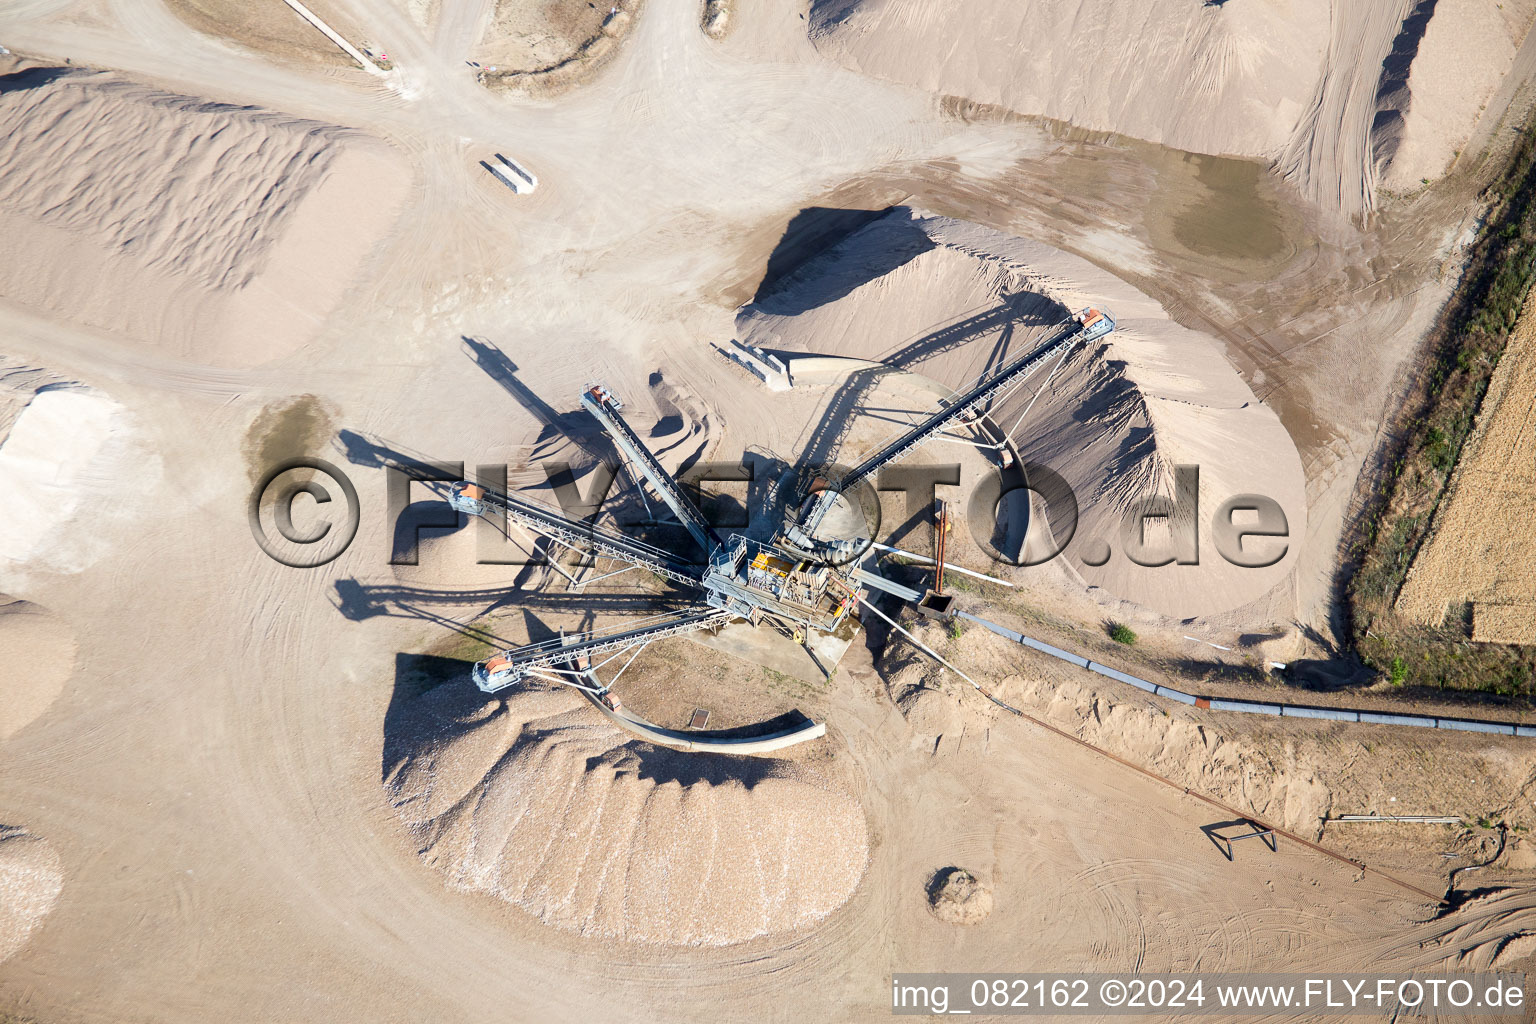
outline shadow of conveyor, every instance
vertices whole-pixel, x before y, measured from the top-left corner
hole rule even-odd
[[[366,584],[352,578],[336,580],[334,605],[350,621],[360,621],[381,616],[415,618],[442,625],[464,635],[500,644],[504,640],[436,612],[433,607],[473,607],[472,619],[506,607],[525,607],[557,612],[632,613],[692,608],[697,602],[696,591],[679,588],[660,594],[585,593],[574,591],[517,590],[506,587],[454,590],[438,589],[396,584]]]
[[[833,396],[805,443],[795,469],[803,488],[806,474],[833,461],[857,420],[866,398],[885,374],[910,369],[929,358],[964,345],[995,330],[1000,332],[980,373],[992,372],[1008,359],[1017,327],[1037,327],[1058,324],[1070,314],[1064,305],[1035,292],[1016,292],[989,308],[970,313],[904,343],[880,359],[884,366],[864,368],[852,373]]]
[[[485,373],[494,380],[542,425],[529,455],[530,462],[536,462],[551,454],[557,443],[564,440],[577,448],[588,464],[576,467],[551,461],[545,464],[546,480],[540,487],[566,492],[561,503],[574,517],[590,519],[605,511],[634,535],[636,525],[662,530],[667,546],[686,551],[675,543],[687,537],[683,527],[675,521],[653,517],[658,502],[647,503],[636,487],[609,488],[616,479],[626,479],[620,469],[626,462],[603,428],[582,408],[560,413],[519,378],[519,368],[497,345],[482,338],[460,336],[466,352]],[[589,493],[582,495],[575,481],[593,466]],[[697,453],[683,462],[685,469],[699,458]]]
[[[337,434],[336,443],[348,461],[360,467],[378,469],[393,467],[418,480],[427,480],[447,463],[428,454],[384,441],[376,436],[349,429],[342,429]]]
[[[1006,358],[1016,330],[1020,327],[1049,327],[1061,322],[1073,312],[1060,303],[1038,292],[1020,291],[1004,297],[997,305],[976,311],[969,311],[956,319],[900,344],[896,349],[881,357],[881,361],[906,370],[924,360],[962,346],[994,330],[1000,332],[982,372],[1000,365]]]
[[[546,452],[555,441],[563,439],[575,445],[589,460],[615,464],[612,447],[600,425],[581,407],[565,412],[558,411],[518,377],[519,368],[498,346],[482,338],[460,336],[465,351],[481,370],[507,391],[509,395],[542,426],[534,445],[534,458]]]

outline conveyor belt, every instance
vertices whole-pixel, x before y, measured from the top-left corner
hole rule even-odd
[[[848,574],[851,579],[857,582],[892,595],[909,602],[919,602],[923,596],[921,592],[897,583],[875,573],[861,568],[857,568]]]
[[[939,434],[963,416],[978,411],[985,402],[1021,382],[1048,360],[1084,339],[1091,331],[1082,327],[1074,317],[1057,326],[1055,334],[1044,345],[1006,364],[994,374],[985,377],[970,390],[930,416],[907,433],[890,442],[837,482],[837,490],[845,491],[884,466],[897,461]]]
[[[712,608],[698,610],[687,610],[652,620],[639,627],[588,633],[577,638],[563,637],[504,651],[476,665],[475,680],[482,690],[494,692],[521,679],[532,669],[547,667],[630,647],[677,635],[723,624],[735,616]]]
[[[641,473],[706,553],[712,551],[720,542],[700,511],[683,493],[675,481],[619,414],[618,406],[607,389],[599,385],[582,392],[581,403],[606,429],[621,452]]]
[[[590,548],[602,556],[632,563],[673,581],[692,586],[699,586],[702,571],[679,564],[671,553],[640,541],[568,517],[544,506],[484,488],[482,502],[502,511],[510,522],[516,522],[537,534],[549,537],[575,548]]]

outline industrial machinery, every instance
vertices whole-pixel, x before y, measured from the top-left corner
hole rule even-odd
[[[622,564],[618,571],[642,567],[674,583],[698,591],[695,606],[616,629],[598,631],[505,651],[474,666],[474,680],[481,689],[493,693],[531,674],[571,681],[563,665],[605,654],[615,657],[666,637],[718,627],[734,619],[775,626],[788,635],[804,638],[812,631],[834,632],[856,603],[856,587],[846,573],[798,557],[738,534],[722,541],[692,501],[621,416],[622,403],[602,384],[593,384],[582,393],[581,402],[606,429],[627,464],[671,510],[706,556],[701,570],[677,554],[568,517],[549,508],[466,481],[455,482],[448,494],[452,506],[467,514],[514,523],[561,546]],[[592,671],[608,662],[594,662]]]
[[[1116,326],[1109,312],[1088,306],[1057,326],[1041,346],[984,375],[967,390],[903,434],[895,438],[836,481],[816,478],[801,497],[799,520],[786,524],[782,541],[809,557],[845,562],[863,553],[845,537],[822,537],[817,531],[838,499],[862,481],[943,434],[957,423],[973,423],[989,405],[1003,398],[1054,357],[1063,362],[1075,347],[1108,335]]]
[[[1116,325],[1109,313],[1088,307],[1057,326],[1044,344],[984,376],[960,396],[888,444],[843,477],[808,490],[796,504],[798,514],[772,544],[735,534],[722,538],[622,416],[622,402],[601,382],[586,386],[580,403],[606,430],[645,496],[645,486],[668,507],[704,556],[702,561],[569,517],[546,506],[463,480],[451,486],[448,500],[458,511],[522,528],[558,546],[618,564],[607,576],[639,567],[696,594],[690,605],[641,621],[505,650],[473,667],[473,680],[484,692],[496,692],[531,675],[575,686],[602,700],[640,650],[659,639],[716,628],[735,620],[769,626],[806,643],[812,633],[834,632],[863,600],[863,587],[873,587],[914,602],[923,595],[857,565],[857,542],[816,533],[839,495],[884,466],[897,461],[957,423],[971,422],[1055,356],[1062,360],[1078,345],[1107,335]],[[595,671],[627,653],[628,657],[606,683],[599,682]]]

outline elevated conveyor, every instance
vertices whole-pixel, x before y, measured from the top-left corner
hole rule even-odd
[[[1053,357],[1064,356],[1072,347],[1108,335],[1115,328],[1115,321],[1107,311],[1088,307],[1059,324],[1045,343],[1009,362],[993,373],[983,376],[976,384],[905,433],[888,443],[821,493],[796,525],[788,532],[789,538],[799,549],[810,550],[821,545],[815,533],[837,496],[940,435],[956,422],[973,420],[988,402],[1020,384]]]
[[[620,415],[621,404],[605,386],[596,383],[581,394],[581,403],[605,428],[622,454],[641,474],[707,554],[720,543],[703,515]]]
[[[886,465],[896,462],[941,433],[957,421],[973,419],[988,401],[1018,385],[1051,358],[1062,355],[1072,347],[1105,336],[1114,329],[1115,322],[1107,312],[1088,307],[1057,326],[1050,339],[1036,349],[1009,362],[992,374],[983,377],[977,384],[904,434],[889,443],[852,470],[837,483],[838,491],[846,490]]]
[[[504,651],[476,665],[472,673],[477,686],[485,692],[495,692],[519,681],[534,670],[569,663],[580,664],[597,655],[638,646],[669,637],[722,625],[736,616],[713,608],[700,608],[659,616],[638,626],[618,627],[586,633],[576,637],[561,637]]]
[[[629,537],[569,517],[545,506],[508,495],[465,481],[460,481],[451,487],[449,500],[453,507],[468,514],[484,516],[496,511],[532,532],[576,549],[590,549],[599,555],[645,568],[663,577],[684,585],[699,586],[703,570],[689,567],[678,562],[672,553]]]

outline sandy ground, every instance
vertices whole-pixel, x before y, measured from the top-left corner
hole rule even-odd
[[[360,70],[354,60],[312,26],[301,19],[284,3],[251,3],[228,0],[169,0],[166,7],[189,26],[214,38],[225,40],[263,55],[343,73]],[[372,41],[344,4],[326,0],[316,0],[307,7],[355,46],[371,47]],[[432,12],[428,1],[412,0],[411,13],[429,24]]]
[[[77,652],[73,631],[66,623],[45,609],[24,601],[14,601],[0,597],[0,657],[4,664],[2,685],[6,696],[5,706],[0,712],[0,740],[12,736],[43,714],[58,696],[73,673]]]
[[[1466,444],[1451,487],[1438,512],[1432,532],[1414,562],[1397,601],[1397,612],[1429,625],[1440,625],[1452,606],[1471,602],[1474,640],[1525,644],[1536,643],[1536,573],[1527,544],[1536,529],[1536,331],[1531,304],[1527,304],[1493,375],[1480,408],[1476,428]]]
[[[606,377],[685,455],[737,457],[743,439],[788,450],[808,425],[708,349],[727,340],[795,218],[818,205],[879,209],[900,201],[1073,252],[1149,296],[1183,327],[1210,335],[1291,437],[1305,473],[1309,528],[1296,566],[1302,623],[1326,631],[1329,583],[1350,494],[1404,361],[1448,286],[1441,271],[1476,212],[1460,185],[1384,206],[1368,231],[1338,225],[1286,191],[1258,163],[1213,159],[1015,118],[853,72],[817,54],[796,6],[743,0],[725,40],[705,37],[693,0],[650,0],[604,73],[580,89],[538,100],[489,94],[474,82],[466,33],[486,7],[443,0],[430,35],[404,3],[348,3],[400,68],[384,81],[251,59],[140,0],[25,0],[8,8],[2,43],[45,64],[105,67],[128,89],[227,105],[231,142],[262,112],[315,125],[303,139],[386,147],[408,176],[397,215],[368,209],[353,220],[354,253],[312,241],[291,255],[289,273],[353,278],[309,324],[277,320],[253,359],[234,359],[240,325],[146,338],[130,316],[86,322],[16,285],[41,265],[120,244],[111,218],[86,219],[67,251],[6,253],[0,291],[6,362],[89,388],[124,409],[124,448],[104,441],[74,513],[58,521],[2,589],[66,621],[75,639],[29,646],[39,672],[68,677],[37,717],[3,740],[0,817],[47,839],[63,881],[52,909],[0,968],[0,1006],[41,1020],[553,1020],[884,1019],[893,969],[1318,969],[1445,964],[1468,935],[1474,962],[1520,962],[1508,939],[1533,927],[1530,882],[1488,871],[1492,891],[1441,918],[1413,895],[1296,848],[1226,861],[1201,831],[1211,809],[1016,719],[969,722],[945,744],[908,724],[867,648],[856,644],[825,693],[830,735],[805,764],[858,802],[870,854],[853,894],[815,924],[716,948],[633,942],[548,926],[515,902],[445,885],[383,786],[389,709],[414,692],[409,660],[491,609],[532,629],[557,620],[543,591],[507,594],[484,580],[538,582],[543,571],[392,565],[383,460],[406,457],[508,465],[515,479],[540,487],[544,459],[572,462],[583,494],[596,476],[572,411],[585,381]],[[278,566],[255,546],[245,510],[254,477],[284,451],[326,457],[356,482],[361,514],[358,537],[336,561],[313,571]],[[946,866],[963,866],[993,893],[993,911],[977,925],[950,925],[929,912],[927,885]],[[1437,841],[1396,834],[1370,851],[1420,887],[1444,884]],[[498,150],[527,162],[542,181],[537,194],[516,198],[478,166]],[[148,175],[164,173],[108,117],[70,138],[112,140]],[[51,556],[89,540],[99,556],[67,572]],[[1457,778],[1423,760],[1426,805]],[[32,413],[7,401],[8,447]],[[278,244],[329,220],[302,211]],[[1399,769],[1364,757],[1355,768],[1387,780]],[[341,193],[369,206],[373,181]],[[106,163],[82,176],[87,187],[112,175]],[[345,503],[299,509],[305,523]],[[104,270],[104,290],[132,288]],[[192,238],[222,225],[197,218]]]
[[[812,4],[808,31],[820,50],[861,71],[940,93],[1208,154],[1247,156],[1277,162],[1304,195],[1352,217],[1375,207],[1378,185],[1406,191],[1443,175],[1466,141],[1530,27],[1533,4],[1474,0],[1415,4],[1413,0],[1191,4],[1175,0],[1130,5],[1103,0],[970,1],[943,9],[912,0],[823,0]]]
[[[251,366],[301,343],[335,305],[376,232],[386,226],[403,196],[407,178],[385,146],[331,126],[167,93],[105,73],[33,71],[8,79],[0,112],[0,167],[7,298],[42,315],[136,335],[181,357],[193,352],[213,363]]]

